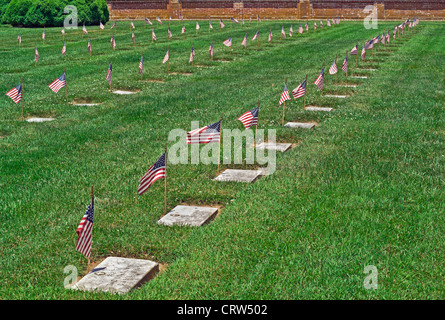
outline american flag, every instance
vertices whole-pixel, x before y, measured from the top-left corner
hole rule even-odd
[[[306,91],[306,88],[307,82],[305,79],[300,85],[293,90],[292,89],[292,94],[294,98],[295,99],[299,98],[305,95]]]
[[[213,27],[210,20],[209,21],[209,29],[213,29]]]
[[[104,24],[103,26],[102,22],[100,22],[100,29],[103,29],[101,30],[105,29]],[[64,31],[63,32],[64,34]]]
[[[303,28],[300,22],[299,26],[298,33],[302,34],[303,32]]]
[[[112,79],[112,64],[111,62],[107,73],[106,78],[110,85],[111,85]]]
[[[224,45],[228,47],[231,47],[232,43],[232,37],[229,38],[223,42]]]
[[[337,17],[336,24],[340,24],[340,19],[338,15]]]
[[[271,42],[272,40],[272,34],[271,30],[270,30],[268,38],[268,42]]]
[[[150,25],[152,25],[152,22],[147,18],[145,18],[145,22]]]
[[[348,67],[348,57],[347,54],[344,60],[343,64],[341,68],[345,73],[347,73]]]
[[[92,50],[91,45],[91,39],[89,39],[88,44],[88,52],[92,53],[91,52],[91,48]]]
[[[199,30],[200,28],[200,26],[197,20],[196,25],[196,30]]]
[[[62,74],[62,75],[55,80],[50,84],[49,83],[49,87],[53,92],[58,93],[58,92],[61,88],[66,86],[66,80],[65,73]]]
[[[182,34],[186,33],[185,32],[185,26],[183,22],[182,30]]]
[[[305,26],[306,31],[308,32],[309,28],[308,25],[308,21]]]
[[[152,165],[140,180],[140,183],[138,187],[138,194],[141,195],[157,180],[166,177],[166,155],[164,152],[159,159]]]
[[[281,35],[282,38],[285,38],[286,36],[284,29],[284,26],[282,26]]]
[[[327,20],[327,26],[331,27],[331,24],[328,18]]]
[[[6,95],[12,99],[16,104],[20,102],[22,97],[22,83],[21,83],[14,88],[7,92]]]
[[[141,59],[139,65],[139,74],[142,75],[143,71],[143,56],[141,56]]]
[[[293,33],[293,26],[291,25],[289,33],[289,36],[292,37]]]
[[[381,39],[381,43],[384,44],[385,44],[385,33],[383,32]]]
[[[379,39],[380,35],[379,35],[374,38],[373,39],[373,44],[375,44],[379,43]]]
[[[168,38],[172,38],[172,34],[170,28],[171,27],[168,27]]]
[[[189,63],[193,62],[193,61],[195,54],[194,47],[192,44],[191,55],[190,53]]]
[[[351,49],[350,55],[357,55],[358,51],[358,45],[355,45],[352,50]]]
[[[62,35],[65,35],[65,31],[63,27],[61,31]]]
[[[257,16],[257,21],[260,22],[261,22],[260,16],[258,14]]]
[[[240,22],[236,19],[232,17],[231,20],[231,21],[235,23],[239,23]]]
[[[113,35],[110,41],[112,48],[115,49],[115,45],[116,47],[115,42],[114,35]]]
[[[153,29],[152,30],[152,40],[156,40],[157,39],[155,33]]]
[[[221,18],[220,21],[220,28],[224,28],[225,26],[225,24],[223,22]]]
[[[158,16],[156,19],[161,26],[162,24],[162,22],[160,18]]]
[[[37,63],[39,60],[39,52],[38,54],[37,46],[35,46],[35,62]]]
[[[368,50],[372,49],[373,48],[373,44],[374,42],[371,38],[371,40],[365,43],[365,49]]]
[[[135,29],[135,27],[133,23],[133,21],[131,21],[131,25],[132,29]]]
[[[323,22],[324,21],[320,20],[320,28],[323,28]]]
[[[116,20],[111,27],[110,29],[114,29],[112,28],[116,27]]]
[[[242,21],[242,25],[244,25],[244,19],[242,18],[241,17]]]
[[[132,41],[134,45],[135,43],[135,35],[133,30],[132,35]]]
[[[251,23],[252,19],[251,21],[251,16],[249,14],[249,23]]]
[[[45,29],[42,34],[42,40],[45,40],[46,34]]]
[[[21,44],[21,35],[19,31],[18,38],[18,43]]]
[[[314,30],[318,29],[317,28],[317,25],[315,21],[314,22]]]
[[[336,24],[335,19],[333,16],[331,22],[333,25]]]
[[[169,59],[169,50],[167,50],[167,51],[162,62],[164,65]]]
[[[364,44],[362,46],[361,59],[364,60],[365,60],[366,52],[366,50]]]
[[[209,51],[211,57],[213,58],[213,42],[211,42],[211,44],[208,51]]]
[[[389,45],[390,42],[390,39],[389,30],[386,35],[386,41]]]
[[[280,105],[287,100],[291,100],[287,87],[286,83],[285,86],[279,101],[279,105]]]
[[[329,74],[334,75],[332,74],[336,74],[338,70],[337,67],[336,62],[337,58],[336,57],[333,63],[329,69]]]
[[[393,30],[393,40],[397,39],[396,38],[396,30]]]
[[[65,57],[66,53],[66,41],[65,41],[61,51],[62,55],[64,55]]]
[[[259,29],[255,34],[253,38],[252,37],[252,41],[256,40],[258,38],[259,34]]]
[[[314,82],[314,83],[319,89],[320,90],[324,89],[323,88],[324,73],[324,69],[323,67],[319,75],[315,81]]]
[[[75,249],[79,252],[83,254],[88,258],[90,258],[91,251],[92,233],[93,228],[94,210],[94,200],[88,205],[88,206],[86,211],[76,231],[78,237]]]
[[[242,43],[241,43],[246,49],[247,45],[247,33],[246,33],[244,38],[243,39]]]
[[[84,24],[83,27],[83,32],[84,34],[88,34],[88,32]]]
[[[256,108],[246,112],[237,119],[240,120],[244,126],[246,130],[250,128],[252,126],[257,125],[258,121],[259,107]]]
[[[210,125],[187,132],[187,144],[201,144],[218,142],[220,141],[221,121],[216,122]]]

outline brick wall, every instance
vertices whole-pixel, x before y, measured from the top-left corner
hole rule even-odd
[[[362,11],[368,5],[377,5],[379,19],[404,19],[417,16],[422,19],[445,19],[445,0],[362,0],[239,0],[108,0],[107,4],[110,10],[110,19],[141,19],[145,17],[152,18],[159,17],[165,19],[171,16],[174,19],[178,19],[182,13],[183,19],[226,19],[231,17],[247,19],[249,15],[255,18],[259,14],[261,18],[268,19],[323,19],[339,16],[346,19],[362,19],[369,14]]]

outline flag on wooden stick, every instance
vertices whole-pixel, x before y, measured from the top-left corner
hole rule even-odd
[[[141,195],[157,180],[166,177],[166,153],[163,153],[158,159],[148,170],[140,180],[140,183],[138,187],[138,194]]]
[[[22,98],[22,83],[21,83],[6,93],[6,95],[12,99],[16,104],[20,102]]]
[[[61,88],[66,86],[66,80],[65,71],[64,73],[50,84],[49,83],[49,87],[53,92],[58,93],[58,92]]]
[[[92,201],[88,206],[86,211],[76,231],[78,237],[75,249],[84,255],[89,259],[91,254],[92,232],[93,228],[94,212],[94,199],[92,195]]]

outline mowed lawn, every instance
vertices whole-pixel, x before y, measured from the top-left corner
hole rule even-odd
[[[368,79],[347,79],[340,69],[336,82],[356,83],[358,89],[336,86],[327,71],[338,54],[338,69],[355,43],[368,40],[402,22],[380,22],[378,30],[366,30],[361,22],[346,22],[314,32],[311,21],[309,34],[298,35],[298,21],[278,21],[229,26],[220,31],[217,20],[211,33],[205,20],[196,35],[195,21],[186,21],[186,35],[181,35],[182,22],[171,23],[173,39],[167,40],[168,22],[154,26],[158,41],[151,43],[151,29],[137,20],[133,47],[129,21],[117,21],[115,51],[110,47],[111,23],[99,34],[99,27],[87,27],[89,35],[83,37],[81,28],[67,31],[67,61],[60,55],[63,43],[60,28],[47,28],[45,45],[41,38],[42,30],[0,26],[0,92],[5,93],[23,81],[23,103],[18,105],[6,96],[0,97],[0,299],[445,299],[444,271],[445,251],[445,154],[445,65],[444,22],[423,22],[379,51],[368,52],[366,63],[359,61],[357,66],[377,71],[355,70],[355,56],[349,56],[349,74],[368,74]],[[167,210],[184,203],[222,207],[219,215],[209,224],[200,228],[159,226],[157,222],[164,210],[164,183],[160,179],[141,197],[136,193],[140,178],[163,152],[171,129],[191,130],[191,121],[199,121],[202,126],[218,121],[223,113],[223,128],[244,129],[237,117],[256,106],[260,100],[259,129],[276,129],[277,141],[295,143],[293,150],[277,155],[277,172],[252,184],[214,182],[217,165],[168,164]],[[161,264],[161,272],[151,281],[125,295],[73,291],[64,288],[65,266],[75,266],[82,277],[87,271],[87,259],[75,250],[76,229],[89,202],[91,185],[95,189],[95,214],[91,260],[96,264],[109,255],[153,260]],[[305,112],[302,99],[286,102],[286,121],[315,121],[319,126],[310,130],[281,127],[282,107],[277,105],[286,80],[290,92],[308,75],[307,104],[334,108],[333,113]],[[324,93],[351,95],[347,99],[323,98],[313,83],[325,63]],[[372,264],[378,271],[378,289],[364,289],[364,267]],[[105,78],[111,57],[113,61],[113,89],[135,90],[139,93],[125,97],[112,94]],[[68,101],[64,87],[56,95],[47,86],[67,69]],[[32,124],[21,120],[21,106],[25,117],[54,117],[56,121]],[[139,80],[138,67],[142,52],[144,56],[144,81]],[[170,52],[169,72],[162,61],[168,47]],[[219,168],[252,168],[249,164],[231,164]],[[194,66],[188,63],[192,44],[196,51]],[[208,50],[211,40],[215,46],[214,61],[210,60]],[[39,49],[40,62],[34,67],[34,45]],[[99,106],[74,106],[75,102],[98,102]],[[232,51],[221,43],[232,34]],[[87,51],[88,36],[92,38],[92,56]],[[260,42],[250,40],[259,28]],[[273,43],[266,42],[269,30],[273,31]],[[23,39],[20,49],[16,40],[19,30]],[[247,31],[247,50],[240,44]],[[282,24],[288,36],[280,40]],[[291,23],[295,32],[291,39],[288,34]]]

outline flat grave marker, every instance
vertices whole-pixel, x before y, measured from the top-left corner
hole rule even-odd
[[[334,109],[333,108],[327,107],[320,107],[312,106],[308,106],[304,108],[306,109],[304,110],[311,111],[317,111],[330,112]]]
[[[138,92],[130,91],[120,90],[116,90],[112,92],[115,94],[124,95],[136,94]]]
[[[32,117],[34,118],[30,118],[26,120],[27,122],[31,123],[36,122],[34,123],[39,123],[48,121],[52,121],[56,119],[52,118],[46,118]]]
[[[171,226],[175,225],[184,226],[201,226],[209,222],[216,216],[218,212],[218,208],[212,207],[191,206],[179,205],[158,220],[158,224],[163,225]]]
[[[261,149],[274,150],[282,152],[286,152],[287,151],[292,147],[292,144],[290,143],[276,143],[262,142],[256,145],[256,149]]]
[[[314,127],[315,127],[315,123],[307,123],[293,122],[289,122],[284,125],[286,127],[295,128],[299,128],[310,129]]]
[[[260,170],[252,170],[232,169],[228,169],[214,179],[216,181],[226,181],[241,182],[252,183],[259,178],[262,174]]]

